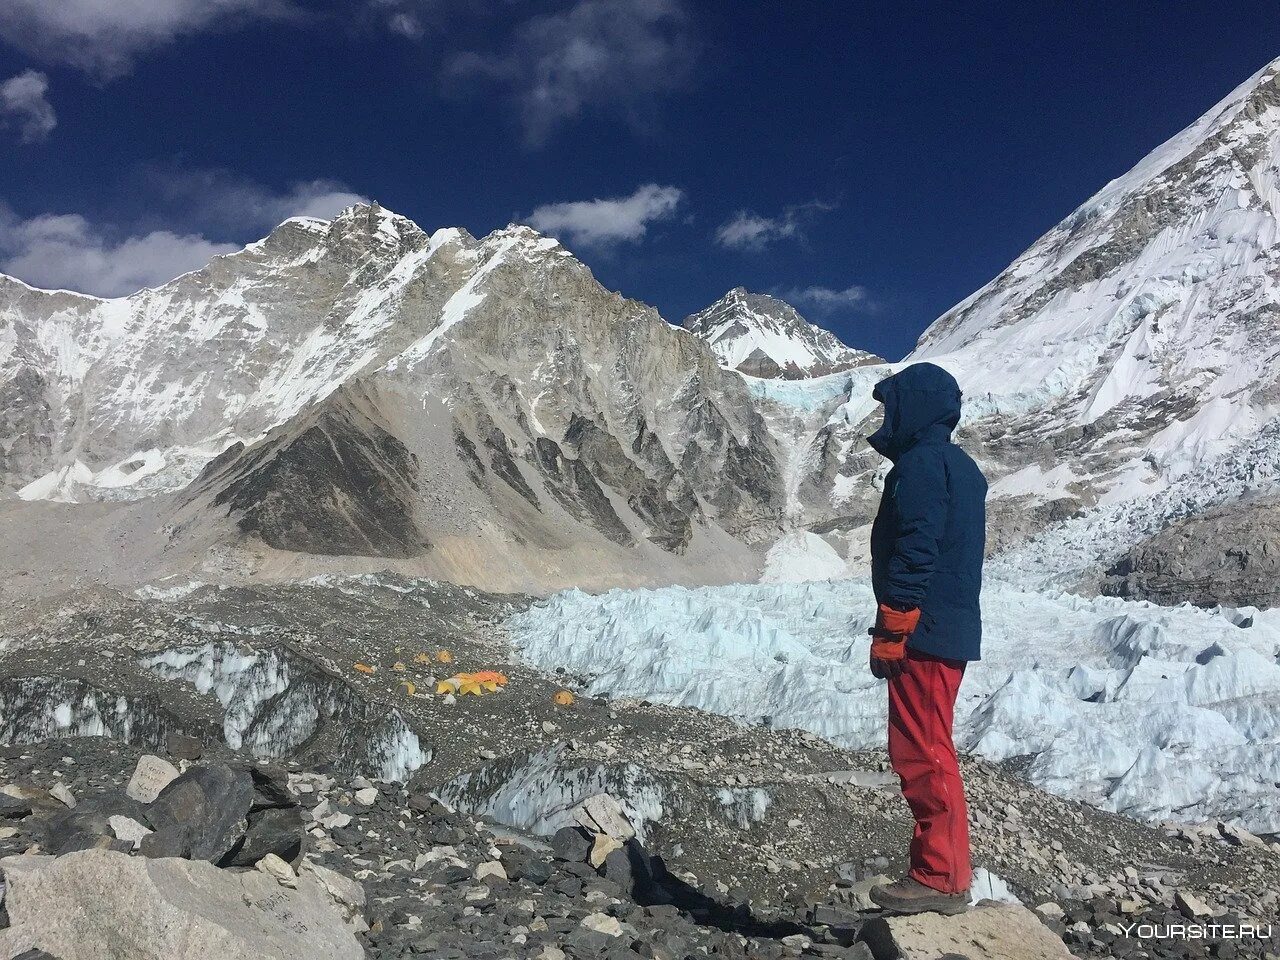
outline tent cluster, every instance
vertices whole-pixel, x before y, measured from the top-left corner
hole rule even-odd
[[[438,682],[436,692],[440,695],[463,695],[470,694],[478,696],[495,692],[507,685],[508,679],[504,674],[494,671],[480,671],[478,672],[460,673]]]

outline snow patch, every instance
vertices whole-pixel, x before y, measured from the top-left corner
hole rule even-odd
[[[794,531],[781,537],[768,551],[761,583],[793,583],[841,579],[848,575],[846,564],[837,551],[820,536],[807,531]]]

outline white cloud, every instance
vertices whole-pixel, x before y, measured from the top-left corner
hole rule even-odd
[[[765,217],[743,210],[716,229],[716,241],[724,246],[743,249],[760,249],[776,236],[789,235],[793,228],[790,224],[780,224],[777,220]]]
[[[668,219],[673,215],[683,199],[683,192],[675,187],[650,184],[638,187],[630,196],[550,204],[537,207],[527,219],[528,223],[540,231],[564,238],[574,244],[584,247],[604,247],[621,242],[634,242],[644,237],[651,222]]]
[[[577,0],[568,10],[536,16],[519,25],[504,52],[488,54],[468,52],[455,56],[446,67],[447,78],[481,77],[507,86],[519,102],[526,139],[532,145],[542,145],[555,127],[593,108],[614,112],[637,124],[653,107],[655,97],[679,88],[687,79],[695,59],[694,45],[685,32],[686,17],[678,0]]]
[[[424,31],[421,21],[412,13],[402,11],[390,15],[387,22],[388,28],[394,33],[410,39],[417,39],[421,37]]]
[[[106,230],[77,214],[42,215],[25,220],[18,219],[5,209],[0,210],[0,270],[38,287],[75,290],[102,296],[117,296],[162,283],[180,274],[201,267],[214,256],[238,249],[237,245],[214,243],[196,234],[181,235],[165,230],[113,239]]]
[[[28,69],[10,78],[0,85],[0,123],[16,126],[23,143],[33,143],[46,139],[57,124],[56,114],[46,95],[49,87],[47,75]]]
[[[103,80],[128,72],[136,56],[182,36],[252,18],[279,16],[294,10],[290,0],[5,0],[0,5],[0,37],[29,55],[47,62],[70,65]]]
[[[717,228],[716,241],[723,246],[736,249],[759,250],[778,240],[801,237],[803,223],[815,214],[835,209],[836,204],[819,200],[787,206],[777,217],[768,217],[743,209]]]
[[[426,32],[428,24],[436,25],[449,9],[441,7],[439,0],[367,0],[367,5],[377,19],[381,20],[390,32],[411,40],[419,40]]]
[[[794,288],[780,294],[783,299],[795,304],[807,304],[820,310],[829,311],[856,309],[866,311],[874,310],[876,305],[865,287],[858,285],[851,285],[842,289],[838,289],[822,286],[810,286],[802,288]]]
[[[203,229],[215,228],[233,231],[240,236],[268,231],[284,220],[296,216],[331,218],[347,207],[369,199],[336,180],[324,178],[295,182],[281,192],[222,169],[182,170],[153,169],[147,177],[162,199],[175,207],[174,214]]]

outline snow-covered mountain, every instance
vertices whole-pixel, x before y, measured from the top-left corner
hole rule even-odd
[[[1087,570],[1095,578],[1139,539],[1186,515],[1274,484],[1275,470],[1257,464],[1276,445],[1261,440],[1280,408],[1280,70],[1280,59],[1255,74],[1196,122],[1094,195],[983,288],[936,320],[904,362],[933,360],[955,373],[967,395],[961,438],[992,477],[992,541],[1001,550],[1069,521],[1089,545],[1065,565],[1061,543],[1033,566],[1065,585]],[[808,491],[807,512],[851,527],[866,518],[867,491],[881,465],[864,457],[864,439],[878,416],[866,382],[855,377],[848,393],[834,397],[829,378],[773,395],[808,419],[812,432],[796,489]],[[895,368],[867,368],[868,380]],[[1088,526],[1094,513],[1114,518]],[[1027,567],[1022,554],[1011,567]]]
[[[236,441],[251,441],[412,337],[418,319],[436,314],[473,265],[451,255],[470,240],[457,231],[442,230],[430,238],[410,222],[375,207],[355,208],[333,222],[300,218],[285,222],[266,239],[154,289],[113,301],[37,290],[7,278],[0,280],[0,382],[24,385],[26,428],[33,449],[0,462],[0,485],[25,497],[71,500],[135,496],[182,487],[208,460]]]
[[[873,354],[847,346],[832,333],[806,320],[788,303],[770,295],[753,293],[737,286],[711,305],[685,318],[681,326],[709,342],[723,366],[754,377],[796,379],[822,375],[883,361]]]
[[[509,585],[644,579],[645,557],[663,580],[681,576],[676,556],[715,580],[750,574],[754,564],[741,544],[777,530],[782,496],[771,439],[741,377],[720,367],[705,342],[664,322],[653,309],[605,290],[561,244],[522,226],[499,230],[480,241],[455,228],[427,235],[408,219],[363,204],[330,221],[290,220],[260,242],[153,290],[113,301],[40,291],[7,279],[0,288],[0,382],[21,393],[20,423],[10,424],[0,480],[24,499],[131,499],[190,486],[180,516],[164,524],[181,536],[230,511],[238,529],[273,550],[422,560],[428,574]]]
[[[870,387],[897,367],[844,345],[778,300],[738,289],[674,329],[649,308],[606,291],[564,247],[524,227],[511,227],[479,240],[456,228],[428,233],[376,205],[355,207],[334,220],[291,219],[263,240],[155,289],[111,301],[0,280],[0,496],[45,500],[135,499],[194,485],[187,496],[276,549],[348,555],[454,558],[431,575],[452,576],[494,557],[523,569],[547,569],[545,551],[563,559],[552,582],[571,582],[585,569],[608,582],[630,550],[653,551],[654,570],[672,556],[702,557],[722,580],[752,572],[743,546],[798,526],[846,541],[855,559],[885,465],[864,443],[879,414]],[[991,542],[1026,586],[1109,584],[1132,593],[1153,580],[1132,564],[1199,572],[1222,562],[1216,555],[1170,565],[1159,554],[1187,537],[1144,542],[1174,522],[1214,508],[1213,530],[1242,527],[1219,513],[1238,499],[1276,486],[1274,423],[1280,402],[1280,60],[1258,72],[1206,115],[1086,202],[988,285],[937,320],[907,361],[931,359],[956,372],[968,397],[960,436],[992,477]],[[1182,588],[1162,573],[1159,596],[1168,600]],[[174,529],[192,529],[190,507]]]
[[[1148,155],[1133,170],[1108,184],[983,288],[947,313],[925,332],[910,360],[931,359],[953,370],[968,390],[971,430],[1011,469],[995,492],[1012,497],[1027,489],[1085,506],[1150,494],[1245,442],[1280,410],[1280,134],[1280,64],[1279,59],[1262,69],[1187,129]]]

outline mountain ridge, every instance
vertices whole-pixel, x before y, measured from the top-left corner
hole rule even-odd
[[[879,416],[870,386],[900,366],[844,346],[778,299],[736,288],[676,328],[651,308],[605,289],[558,241],[516,224],[477,239],[457,227],[427,232],[377,205],[357,205],[332,220],[289,219],[264,238],[168,284],[109,301],[0,281],[0,494],[39,499],[136,499],[182,490],[216,455],[243,445],[214,477],[200,477],[188,495],[209,510],[236,503],[242,519],[275,515],[245,492],[281,499],[289,483],[254,464],[254,446],[266,443],[287,459],[308,448],[298,416],[329,399],[329,423],[360,424],[353,457],[385,449],[382,429],[405,448],[416,488],[411,498],[389,493],[413,544],[467,543],[484,525],[493,551],[519,538],[545,549],[570,550],[579,533],[600,551],[655,549],[654,560],[698,551],[702,533],[746,551],[799,526],[830,538],[859,558],[885,466],[863,442]],[[958,437],[991,476],[992,544],[1001,553],[1034,541],[1053,556],[1025,568],[1047,570],[1064,549],[1078,573],[1080,544],[1059,545],[1046,531],[1081,529],[1104,572],[1134,542],[1103,543],[1083,518],[1142,502],[1154,513],[1124,528],[1146,538],[1188,511],[1215,507],[1239,493],[1213,466],[1258,437],[1280,408],[1280,61],[1274,62],[1051,229],[1000,275],[938,319],[905,362],[929,359],[955,372],[967,397]],[[333,556],[351,547],[370,508],[339,488],[324,521],[335,531]],[[301,543],[294,535],[259,524],[254,535]]]
[[[799,379],[839,372],[857,366],[884,362],[874,354],[847,346],[829,331],[805,319],[790,303],[768,294],[752,293],[740,286],[732,289],[713,304],[686,317],[679,325],[708,341],[724,366],[750,376],[765,378]]]
[[[1235,499],[1238,485],[1214,468],[1228,456],[1242,461],[1280,411],[1280,132],[1280,59],[1255,73],[1198,120],[1085,201],[995,278],[937,319],[903,363],[934,361],[954,373],[966,395],[958,439],[978,460],[992,481],[989,507],[992,546],[1002,553],[1034,539],[1049,553],[1030,564],[1036,570],[1071,569],[1069,585],[1091,588],[1133,543],[1109,542],[1081,517],[1151,509],[1133,533],[1146,537],[1184,514]],[[792,408],[809,421],[810,440],[797,488],[810,491],[808,510],[852,532],[866,522],[880,465],[862,454],[878,414],[866,396],[868,384],[855,377],[844,395],[832,394],[821,380],[792,398]],[[1078,556],[1053,531],[1065,524],[1087,536],[1092,567],[1084,573]],[[1026,554],[1015,553],[1010,568],[1025,566]]]
[[[720,367],[706,343],[668,324],[651,308],[607,290],[558,241],[516,224],[480,239],[448,227],[428,235],[405,218],[365,205],[330,221],[288,221],[266,238],[162,287],[113,301],[48,300],[52,321],[9,303],[1,307],[15,345],[0,365],[32,398],[20,408],[40,432],[34,445],[5,450],[5,478],[22,499],[132,501],[170,535],[170,552],[223,556],[244,572],[323,565],[383,562],[417,573],[509,588],[750,577],[757,563],[747,544],[771,537],[783,519],[775,445],[740,376]]]

